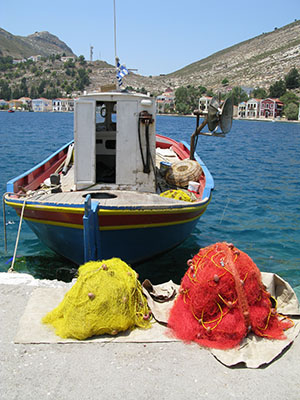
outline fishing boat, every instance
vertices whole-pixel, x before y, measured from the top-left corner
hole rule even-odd
[[[155,100],[152,96],[114,91],[85,94],[75,102],[74,121],[74,139],[27,172],[9,181],[4,199],[4,204],[13,207],[21,219],[25,221],[41,241],[57,253],[79,265],[86,261],[118,257],[132,265],[170,250],[185,240],[193,230],[211,200],[214,182],[209,170],[195,151],[196,141],[206,123],[211,130],[210,135],[218,135],[216,128],[220,125],[223,134],[231,128],[230,111],[232,101],[222,106],[214,99],[211,103],[211,115],[206,116],[201,126],[198,112],[195,132],[192,133],[190,145],[155,133]]]
[[[116,11],[114,2],[114,25],[115,57],[117,85],[114,91],[85,94],[75,101],[74,118],[74,140],[68,143],[35,167],[7,183],[7,193],[3,196],[4,204],[13,207],[20,218],[20,222],[11,269],[13,269],[23,219],[41,241],[57,253],[79,265],[89,260],[106,259],[117,256],[129,264],[135,264],[156,256],[173,248],[183,242],[193,230],[211,200],[214,182],[208,169],[195,151],[199,134],[224,135],[231,129],[233,104],[230,98],[222,103],[213,97],[208,108],[208,113],[200,125],[200,111],[196,113],[196,128],[191,137],[190,145],[161,135],[156,135],[156,102],[152,96],[121,92],[122,79],[128,72],[127,68],[119,63],[116,47]],[[207,125],[210,132],[205,134],[202,129]]]

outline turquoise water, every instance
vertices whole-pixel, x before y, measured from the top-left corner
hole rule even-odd
[[[186,269],[186,261],[201,248],[221,240],[231,242],[238,248],[248,253],[262,271],[274,272],[280,275],[294,287],[300,286],[300,231],[299,227],[300,207],[300,124],[293,123],[245,121],[234,121],[232,129],[226,138],[208,137],[201,136],[198,142],[197,151],[210,170],[215,180],[215,187],[212,200],[193,233],[181,246],[158,258],[142,264],[136,267],[142,278],[147,277],[157,284],[172,278],[178,284]],[[1,147],[0,170],[0,185],[1,193],[5,193],[7,181],[30,168],[72,138],[73,114],[14,113],[0,112],[0,139]],[[74,265],[58,256],[41,244],[24,222],[22,227],[15,269],[41,278],[70,280],[75,269]],[[187,142],[195,128],[195,118],[159,116],[157,120],[157,132]],[[13,254],[19,220],[12,209],[6,206],[8,247],[8,253],[4,254],[4,247],[0,245],[0,271],[6,271],[10,264],[9,260]],[[3,224],[0,224],[0,238],[3,238]]]

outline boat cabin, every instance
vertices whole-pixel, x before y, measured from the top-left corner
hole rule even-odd
[[[74,174],[75,190],[87,189],[92,186],[96,189],[114,189],[135,190],[154,193],[156,189],[154,172],[155,164],[155,99],[145,95],[112,92],[110,93],[99,93],[83,95],[75,102],[74,125],[75,169]]]

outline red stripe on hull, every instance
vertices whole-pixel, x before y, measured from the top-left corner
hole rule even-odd
[[[189,212],[163,213],[148,214],[141,212],[141,214],[135,214],[137,213],[129,214],[128,211],[123,214],[102,214],[100,209],[99,221],[99,225],[103,227],[125,226],[130,225],[139,225],[164,224],[180,222],[193,219],[198,217],[205,211],[206,207],[202,207]],[[48,221],[53,223],[57,223],[81,225],[83,224],[83,213],[53,212],[44,210],[24,208],[24,218],[34,219],[35,220]],[[17,207],[16,211],[19,216],[21,213],[21,208]]]

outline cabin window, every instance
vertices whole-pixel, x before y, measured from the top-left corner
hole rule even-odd
[[[114,149],[115,151],[116,147],[116,140],[107,140],[105,143],[106,150],[107,149]]]

